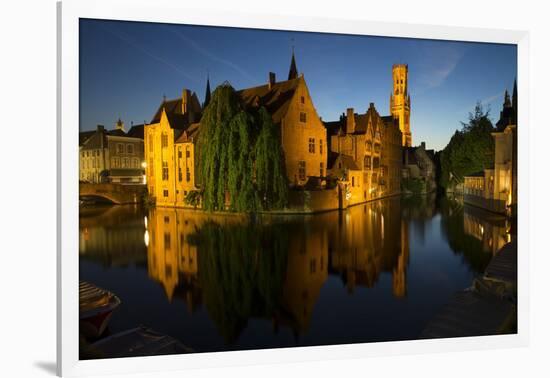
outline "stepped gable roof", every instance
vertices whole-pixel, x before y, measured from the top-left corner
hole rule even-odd
[[[128,137],[132,137],[142,139],[144,139],[144,124],[139,124],[141,125],[135,125],[131,127],[127,134]]]
[[[242,99],[245,108],[257,108],[264,106],[272,117],[274,123],[279,123],[286,114],[292,98],[299,84],[303,77],[275,83],[271,85],[267,84],[255,87],[244,89],[237,91],[237,95]]]

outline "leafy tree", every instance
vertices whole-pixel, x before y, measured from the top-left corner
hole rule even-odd
[[[475,173],[494,166],[494,141],[491,133],[495,130],[489,118],[489,110],[485,111],[482,105],[478,101],[473,113],[469,113],[469,118],[468,122],[462,122],[462,131],[457,130],[445,148],[441,153],[440,161],[441,167],[441,172],[439,180],[440,185],[444,188],[450,188],[463,181],[464,176]]]
[[[262,208],[266,210],[274,208],[282,208],[287,204],[288,196],[288,184],[284,166],[283,152],[281,147],[279,131],[273,123],[271,117],[266,110],[262,107],[259,112],[260,133],[255,148],[255,166],[256,182]]]
[[[225,84],[216,88],[201,120],[201,131],[198,142],[199,170],[199,181],[203,189],[203,207],[207,210],[226,210],[244,212],[281,208],[287,204],[288,188],[284,166],[284,160],[277,128],[273,123],[268,112],[262,107],[257,111],[245,110],[241,104],[238,96],[230,85]]]

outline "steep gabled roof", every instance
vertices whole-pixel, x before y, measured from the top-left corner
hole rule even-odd
[[[144,124],[139,124],[141,125],[135,125],[131,127],[127,134],[128,137],[132,137],[142,139],[144,139]]]
[[[185,130],[179,136],[175,141],[175,143],[184,143],[196,138],[198,136],[200,125],[200,123],[193,123]]]
[[[183,99],[181,98],[163,101],[160,105],[150,123],[159,123],[160,121],[163,109],[165,110],[171,127],[175,129],[187,127],[190,123],[195,122],[200,120],[201,112],[201,107],[195,92],[192,93],[185,89],[183,95],[188,96],[187,108],[187,112],[183,113]]]
[[[303,78],[300,77],[290,80],[275,83],[271,85],[267,84],[255,87],[243,89],[236,92],[240,96],[244,104],[245,108],[257,108],[264,106],[271,115],[273,119],[274,123],[279,123],[286,113],[296,90]]]
[[[334,169],[336,165],[339,161],[342,165],[342,169],[347,169],[356,171],[361,169],[357,166],[357,165],[353,158],[351,156],[343,154],[336,154],[336,156],[335,156],[331,154],[329,156],[329,169]]]

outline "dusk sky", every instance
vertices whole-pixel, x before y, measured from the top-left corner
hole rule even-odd
[[[257,30],[95,20],[80,20],[80,130],[92,130],[100,123],[111,130],[119,116],[129,129],[132,120],[135,124],[150,122],[164,95],[169,99],[180,97],[183,87],[195,91],[202,103],[204,99],[207,72],[213,89],[226,80],[237,90],[267,83],[269,70],[275,72],[278,81],[287,79],[293,45],[299,73],[303,73],[318,114],[326,121],[336,120],[349,107],[362,114],[373,101],[381,116],[389,115],[389,98],[392,87],[391,67],[395,63],[406,63],[409,67],[409,90],[411,98],[411,129],[414,146],[425,140],[428,148],[443,149],[455,130],[461,128],[460,121],[465,121],[478,100],[490,108],[493,121],[498,119],[505,89],[512,90],[517,70],[517,49],[515,45],[457,42],[312,33]]]

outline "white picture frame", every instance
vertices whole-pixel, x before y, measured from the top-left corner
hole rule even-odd
[[[57,373],[63,376],[73,376],[180,370],[207,367],[215,367],[349,358],[449,351],[459,351],[524,346],[528,344],[529,321],[528,227],[523,227],[528,217],[529,199],[525,187],[529,177],[529,90],[529,36],[527,32],[518,31],[372,22],[366,21],[285,16],[269,14],[248,14],[244,12],[207,12],[187,8],[176,0],[154,2],[142,0],[115,0],[108,2],[66,1],[58,4],[58,56],[57,75],[58,79],[57,108],[57,198],[58,202],[57,223],[57,311]],[[79,68],[79,18],[86,18],[235,27],[383,36],[516,44],[518,60],[519,123],[523,126],[519,129],[519,180],[520,184],[518,214],[518,247],[520,251],[518,258],[518,333],[511,335],[374,343],[271,349],[133,358],[125,358],[79,361],[78,330],[78,180]]]

